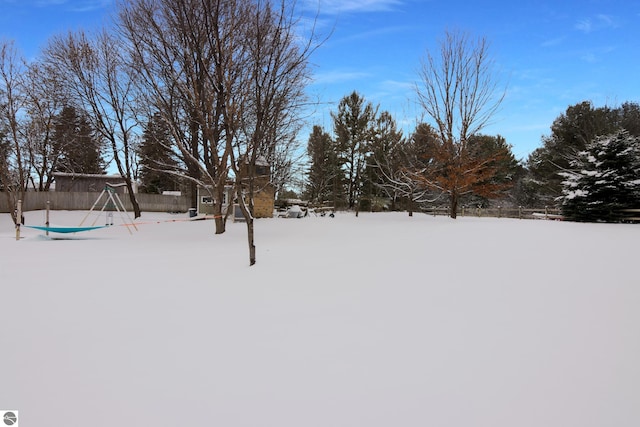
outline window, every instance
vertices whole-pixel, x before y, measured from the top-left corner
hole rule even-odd
[[[269,167],[267,166],[257,165],[255,169],[256,171],[256,176],[264,176],[269,175]]]
[[[213,198],[210,196],[201,196],[201,204],[206,205],[213,205]],[[223,194],[222,203],[223,206],[227,204],[227,194],[226,190]]]

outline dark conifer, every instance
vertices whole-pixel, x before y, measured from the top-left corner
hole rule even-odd
[[[588,221],[621,222],[628,216],[624,209],[635,209],[640,207],[640,137],[632,136],[626,131],[620,131],[612,135],[598,138],[587,146],[572,163],[572,170],[564,173],[562,207],[563,215],[568,219],[578,221]]]

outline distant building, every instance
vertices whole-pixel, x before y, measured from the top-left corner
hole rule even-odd
[[[253,199],[254,210],[253,215],[254,218],[264,218],[273,217],[275,206],[275,188],[271,182],[270,177],[270,165],[264,158],[258,158],[255,163],[255,167],[253,175],[253,186],[254,190]],[[239,171],[241,177],[249,176],[249,163],[240,161],[239,164]],[[247,186],[247,178],[242,179],[243,186]]]
[[[253,218],[268,218],[273,217],[275,202],[275,188],[270,181],[270,166],[266,161],[258,160],[255,167],[253,203],[254,207]],[[213,200],[209,189],[205,187],[198,187],[198,205],[197,209],[199,214],[209,215],[213,214]],[[225,188],[222,203],[222,213],[225,215],[231,203],[237,204],[236,196],[233,192],[233,184],[231,181]],[[248,171],[247,166],[240,164],[240,170],[241,176],[246,176]],[[236,210],[233,211],[234,217]]]
[[[211,194],[212,190],[211,187],[205,187],[199,186],[197,191],[198,193],[198,201],[197,212],[202,215],[213,215],[213,198]],[[226,185],[225,190],[223,195],[222,206],[222,215],[226,214],[229,205],[229,201],[234,199],[232,193],[233,189],[232,185]]]

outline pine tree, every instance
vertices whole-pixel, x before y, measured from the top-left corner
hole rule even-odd
[[[471,187],[472,191],[465,202],[475,205],[487,206],[490,199],[502,198],[506,196],[508,191],[513,185],[520,166],[511,150],[511,146],[506,142],[505,138],[499,135],[495,136],[478,134],[471,137],[469,141],[469,150],[472,157],[476,159],[481,159],[484,163],[483,167],[486,172],[491,172],[485,180],[480,180]]]
[[[177,178],[169,172],[177,170],[178,162],[174,157],[174,153],[171,149],[171,134],[169,128],[159,115],[156,114],[151,117],[144,130],[142,140],[138,149],[138,155],[140,158],[140,172],[141,188],[142,192],[160,194],[164,191],[174,191],[179,189],[179,184]]]
[[[402,131],[397,129],[396,122],[389,112],[383,111],[375,121],[370,148],[370,155],[365,159],[368,173],[364,184],[365,192],[370,198],[387,196],[391,200],[391,209],[395,211],[397,200],[402,194],[394,181],[403,166],[402,150],[405,144]],[[370,199],[371,208],[375,210],[374,201]]]
[[[83,174],[102,174],[105,170],[102,154],[103,145],[88,121],[86,114],[71,106],[65,106],[54,121],[53,144],[53,151],[61,153],[55,169],[60,172]]]
[[[344,197],[344,191],[343,187],[344,175],[341,170],[335,144],[330,135],[323,130],[320,126],[314,126],[309,138],[307,149],[307,153],[310,160],[310,165],[308,176],[307,197],[314,202],[319,202],[330,201],[336,206],[340,205]]]
[[[629,131],[631,135],[640,136],[640,106],[636,103],[624,103],[619,108],[603,107],[594,107],[590,101],[584,101],[567,108],[565,112],[555,119],[551,127],[551,135],[543,137],[543,146],[533,151],[527,161],[527,167],[529,174],[527,181],[528,192],[533,204],[539,205],[552,204],[562,195],[562,182],[564,178],[557,173],[571,168],[571,162],[582,152],[586,150],[588,145],[598,137],[613,134],[623,129]]]
[[[588,145],[586,150],[579,153],[578,157],[571,163],[572,171],[560,173],[565,179],[563,183],[562,212],[567,219],[578,221],[590,221],[619,222],[625,219],[624,209],[635,208],[640,208],[640,137],[630,135],[628,131],[624,130],[611,135],[598,138]]]
[[[354,91],[340,101],[337,113],[331,113],[334,123],[334,129],[342,163],[346,174],[348,190],[348,205],[349,209],[355,208],[357,216],[359,205],[359,200],[365,165],[365,157],[368,153],[372,134],[372,128],[377,112],[371,103],[367,103],[361,95]]]

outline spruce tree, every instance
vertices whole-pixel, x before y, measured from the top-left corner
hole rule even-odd
[[[175,158],[175,155],[171,148],[171,134],[168,127],[158,113],[151,117],[144,130],[142,139],[137,153],[140,158],[140,170],[141,192],[160,194],[164,191],[174,191],[179,189],[179,181],[169,172],[177,170],[178,162]]]
[[[52,140],[53,151],[60,154],[55,170],[61,172],[81,174],[102,174],[106,170],[102,156],[103,144],[90,124],[85,113],[72,106],[65,106],[55,119]]]
[[[323,130],[320,126],[314,126],[309,138],[307,149],[307,153],[310,160],[310,166],[308,174],[307,197],[314,202],[321,202],[330,201],[336,206],[340,205],[344,197],[344,191],[343,187],[344,175],[341,170],[335,144],[330,135]]]
[[[373,199],[377,197],[388,197],[391,201],[390,209],[395,210],[397,200],[400,194],[393,180],[398,174],[401,168],[407,165],[402,165],[402,152],[405,142],[402,131],[398,129],[394,117],[387,111],[383,111],[377,118],[373,129],[369,153],[366,159],[367,172],[364,181],[364,194],[369,196],[369,207],[374,211],[377,207]]]
[[[540,206],[554,203],[562,193],[562,186],[563,177],[557,173],[571,168],[571,162],[580,153],[586,150],[588,145],[598,137],[613,134],[623,129],[636,136],[640,135],[640,105],[628,102],[615,109],[607,106],[601,107],[595,107],[588,100],[569,107],[552,123],[550,135],[543,138],[543,146],[533,151],[526,162],[529,173],[527,180],[528,192],[533,203]]]
[[[587,149],[579,153],[578,157],[571,163],[572,171],[560,173],[565,179],[563,183],[562,211],[564,216],[569,220],[594,222],[598,221],[609,222],[620,222],[627,216],[623,210],[633,208],[640,208],[640,137],[634,136],[623,130],[611,135],[597,138],[591,143],[587,145]]]
[[[365,164],[365,158],[370,150],[369,146],[372,138],[372,129],[377,113],[378,108],[367,102],[358,92],[354,91],[349,95],[344,97],[340,102],[336,113],[331,113],[334,124],[334,131],[347,181],[347,193],[349,210],[355,208],[357,216],[359,205],[359,199],[361,194]]]

